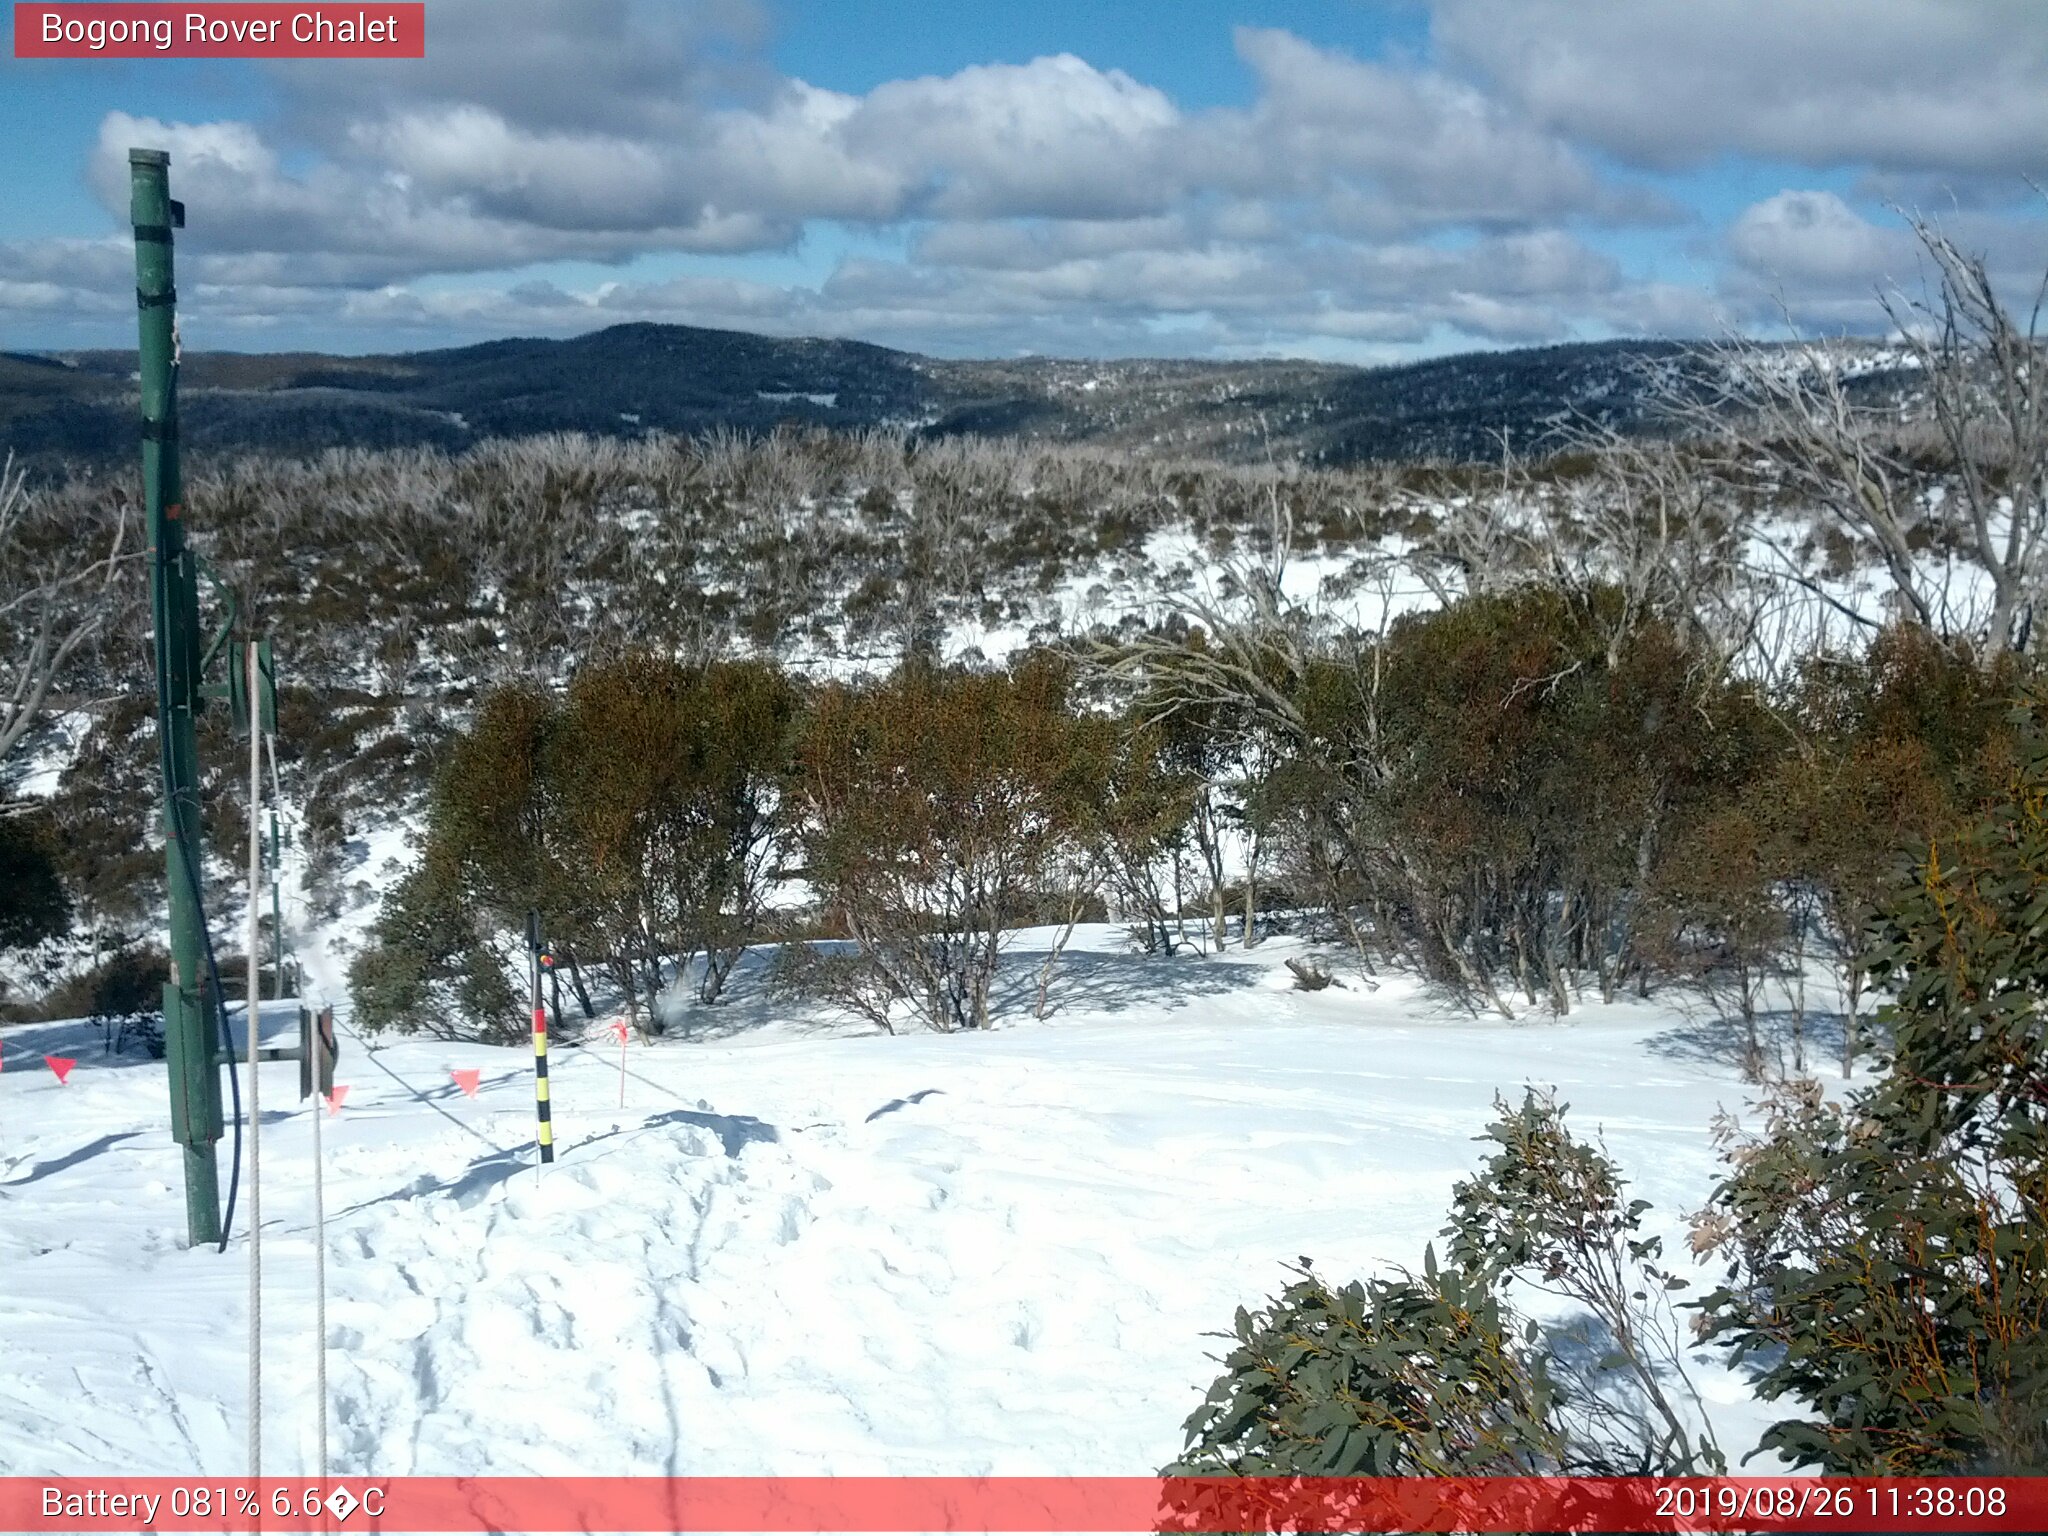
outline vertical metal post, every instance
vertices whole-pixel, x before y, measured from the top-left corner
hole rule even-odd
[[[139,315],[139,374],[144,492],[151,539],[152,606],[164,803],[171,964],[163,996],[173,1135],[183,1148],[189,1242],[196,1246],[220,1241],[220,1208],[215,1148],[223,1130],[216,1049],[218,1032],[209,1015],[201,975],[203,940],[197,890],[201,846],[194,716],[199,705],[199,655],[195,560],[185,546],[176,400],[177,353],[172,233],[183,212],[168,196],[168,153],[160,150],[130,149],[131,205]]]
[[[531,986],[532,1025],[535,1054],[538,1156],[542,1164],[551,1164],[554,1158],[548,1066],[548,1023],[541,988],[541,966],[542,944],[539,911],[530,911],[528,917],[528,940]]]

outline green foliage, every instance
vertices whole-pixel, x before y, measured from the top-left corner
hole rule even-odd
[[[165,1054],[163,988],[170,978],[169,953],[154,946],[122,949],[84,979],[88,1017],[103,1028],[108,1049],[118,1051],[136,1044],[153,1059]]]
[[[1111,721],[1078,715],[1069,705],[1067,671],[1047,657],[1035,656],[1000,674],[907,667],[882,684],[827,689],[817,697],[803,737],[797,786],[807,874],[856,946],[858,965],[812,972],[841,979],[837,1000],[890,1029],[894,1004],[908,1002],[931,1027],[944,1030],[987,1027],[995,965],[1007,931],[1034,912],[1051,885],[1092,862],[1074,856],[1098,824],[1115,753]]]
[[[1639,1233],[1646,1202],[1621,1203],[1622,1181],[1606,1155],[1569,1135],[1559,1105],[1532,1092],[1518,1109],[1502,1103],[1485,1137],[1499,1148],[1476,1178],[1457,1185],[1445,1267],[1426,1248],[1422,1272],[1330,1288],[1302,1260],[1298,1279],[1257,1312],[1238,1310],[1222,1374],[1185,1425],[1186,1447],[1167,1475],[1423,1476],[1691,1474],[1725,1468],[1710,1433],[1696,1437],[1665,1395],[1666,1380],[1686,1380],[1663,1294],[1673,1279],[1658,1266],[1658,1242]],[[1573,1331],[1552,1335],[1517,1317],[1506,1296],[1514,1284],[1527,1284],[1577,1303],[1608,1343],[1596,1366],[1579,1363]],[[1626,1376],[1631,1393],[1616,1391],[1616,1375]]]
[[[75,761],[49,805],[53,857],[75,906],[93,920],[124,926],[154,918],[164,900],[165,864],[154,821],[142,826],[161,790],[152,698],[133,695],[108,709],[84,736]]]
[[[1572,1469],[1571,1451],[1554,1417],[1553,1391],[1537,1360],[1509,1340],[1511,1322],[1485,1281],[1428,1263],[1424,1276],[1350,1283],[1334,1290],[1311,1272],[1305,1259],[1294,1282],[1256,1313],[1238,1309],[1223,1373],[1186,1425],[1187,1448],[1165,1475],[1292,1475],[1375,1476],[1551,1474]]]
[[[550,723],[543,761],[548,818],[542,847],[553,856],[562,884],[576,888],[565,907],[596,926],[598,942],[617,944],[639,934],[682,964],[704,955],[698,1001],[714,1003],[756,924],[770,860],[776,850],[788,768],[797,726],[798,694],[779,671],[758,662],[726,662],[699,669],[640,655],[583,672],[572,684],[561,716]]]
[[[1761,1136],[1729,1139],[1729,1174],[1696,1225],[1695,1246],[1730,1256],[1728,1281],[1702,1302],[1702,1332],[1762,1361],[1762,1393],[1804,1402],[1811,1416],[1779,1422],[1763,1442],[1786,1459],[1838,1473],[1898,1474],[1990,1469],[2040,1473],[2048,1460],[2048,1077],[2041,1000],[2048,984],[2048,706],[2038,698],[2014,717],[2018,763],[1984,815],[1951,838],[1931,840],[1912,877],[1882,904],[1867,959],[1894,997],[1881,1014],[1893,1037],[1883,1076],[1842,1105],[1823,1102],[1815,1084],[1791,1084],[1769,1099]]]
[[[1465,597],[1443,609],[1398,620],[1383,642],[1353,656],[1325,655],[1302,664],[1292,682],[1296,736],[1268,786],[1269,814],[1286,832],[1334,909],[1362,908],[1383,951],[1506,1013],[1504,985],[1565,1011],[1573,973],[1594,972],[1607,997],[1641,960],[1638,926],[1646,876],[1673,823],[1750,773],[1764,748],[1763,714],[1746,691],[1719,682],[1668,626],[1630,613],[1617,590],[1596,587],[1582,595],[1532,586]]]
[[[71,904],[60,877],[47,822],[19,814],[0,816],[0,948],[29,946],[67,932],[71,921]]]
[[[801,701],[793,685],[772,667],[746,661],[694,666],[640,653],[581,670],[561,701],[518,683],[491,692],[447,753],[431,798],[423,863],[391,898],[352,974],[361,1018],[378,1026],[511,1039],[526,1026],[507,974],[528,908],[540,909],[548,936],[571,967],[592,962],[609,974],[635,1012],[651,1004],[666,982],[665,965],[682,969],[698,958],[698,999],[717,1000],[744,945],[755,936],[760,904],[782,842],[787,776]]]
[[[1171,953],[1176,945],[1168,924],[1174,913],[1174,867],[1183,856],[1199,786],[1168,758],[1157,728],[1126,722],[1103,782],[1099,819],[1103,844],[1123,909],[1131,916],[1143,947],[1149,952]]]
[[[1593,1368],[1552,1360],[1549,1372],[1565,1386],[1573,1443],[1605,1462],[1675,1475],[1726,1469],[1710,1428],[1696,1438],[1667,1389],[1682,1386],[1702,1420],[1706,1410],[1691,1385],[1667,1296],[1687,1283],[1661,1266],[1661,1239],[1641,1232],[1649,1201],[1623,1201],[1624,1180],[1605,1151],[1573,1138],[1564,1122],[1565,1107],[1531,1089],[1518,1108],[1496,1099],[1497,1118],[1483,1137],[1500,1148],[1475,1177],[1456,1186],[1447,1253],[1452,1263],[1477,1280],[1505,1291],[1518,1282],[1575,1304],[1605,1345]],[[1642,1406],[1633,1412],[1601,1388],[1605,1373],[1625,1374]]]
[[[355,1022],[363,1029],[510,1044],[522,1037],[529,1025],[507,970],[513,956],[504,949],[474,904],[464,900],[455,885],[451,860],[435,850],[388,894],[364,946],[350,965],[349,979]]]

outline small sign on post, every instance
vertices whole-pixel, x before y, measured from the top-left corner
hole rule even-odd
[[[338,1056],[338,1046],[334,1031],[332,1007],[323,1008],[316,1013],[302,1006],[300,1010],[300,1042],[299,1059],[300,1097],[301,1101],[318,1091],[325,1096],[332,1092],[334,1067]]]

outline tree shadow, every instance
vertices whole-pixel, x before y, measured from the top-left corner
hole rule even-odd
[[[494,1187],[536,1165],[537,1141],[529,1140],[479,1156],[450,1178],[436,1178],[424,1173],[399,1189],[368,1198],[329,1216],[330,1222],[385,1204],[443,1193],[464,1209],[474,1206]],[[596,1133],[561,1145],[562,1153],[573,1153],[608,1140],[635,1137],[668,1127],[683,1126],[708,1130],[719,1138],[724,1156],[734,1159],[750,1144],[779,1142],[781,1134],[777,1127],[750,1115],[726,1115],[706,1110],[672,1110],[645,1118],[641,1123]]]
[[[927,1097],[942,1094],[943,1090],[935,1088],[928,1088],[919,1090],[903,1097],[893,1099],[875,1110],[864,1118],[864,1123],[870,1123],[885,1116],[921,1102]]]
[[[1680,1001],[1676,1009],[1685,1021],[1649,1037],[1643,1044],[1652,1052],[1676,1060],[1742,1069],[1747,1049],[1746,1029],[1739,1015],[1722,1010],[1714,999],[1695,995]],[[1781,1074],[1794,1069],[1796,1049],[1802,1038],[1806,1068],[1839,1064],[1845,1041],[1846,1016],[1830,1008],[1809,1008],[1801,1019],[1791,1008],[1759,1009],[1755,1033],[1767,1066]],[[1868,1013],[1858,1018],[1859,1048],[1866,1051],[1885,1043],[1880,1027]]]
[[[737,1158],[746,1146],[757,1143],[775,1143],[781,1140],[780,1129],[751,1115],[726,1115],[706,1110],[681,1109],[668,1111],[649,1117],[638,1125],[621,1127],[582,1138],[568,1148],[574,1150],[619,1137],[634,1137],[669,1126],[687,1126],[710,1131],[719,1138],[724,1155],[729,1158]]]
[[[1668,1431],[1643,1381],[1619,1358],[1620,1342],[1609,1324],[1588,1310],[1539,1324],[1545,1349],[1562,1384],[1574,1389],[1567,1393],[1566,1412],[1571,1413],[1570,1400],[1575,1396],[1590,1407],[1595,1400],[1606,1420],[1603,1436],[1594,1419],[1580,1413],[1593,1437],[1610,1439],[1618,1429],[1625,1434],[1627,1449],[1645,1449],[1663,1443]],[[1718,1438],[1708,1406],[1693,1399],[1693,1389],[1676,1363],[1652,1357],[1644,1361],[1668,1401],[1695,1434],[1703,1425]],[[1640,1469],[1645,1475],[1671,1475],[1670,1468],[1652,1465]]]
[[[1096,950],[1068,951],[1057,960],[1048,999],[1047,1018],[1065,1014],[1120,1013],[1143,1004],[1174,1011],[1203,998],[1255,988],[1270,972],[1266,966],[1214,955],[1119,953]],[[991,991],[991,1019],[1000,1022],[1033,1017],[1044,951],[1035,949],[1005,954]]]
[[[1061,955],[1054,969],[1046,1017],[1119,1013],[1141,1005],[1172,1011],[1198,1000],[1255,987],[1270,973],[1267,966],[1212,955],[1124,953],[1070,949]],[[664,1037],[696,1042],[725,1041],[773,1025],[806,1034],[845,1036],[881,1033],[878,1028],[828,1004],[777,992],[773,977],[782,952],[779,944],[751,947],[735,967],[725,996],[713,1005],[698,1004],[687,993],[697,971],[679,979],[663,996]],[[990,1022],[997,1027],[1034,1019],[1045,949],[1040,943],[1015,943],[1001,954],[990,994]],[[805,940],[816,952],[845,955],[855,951],[850,940]],[[924,1027],[899,1025],[899,1033],[928,1033]]]
[[[0,1070],[9,1076],[18,1071],[43,1072],[42,1056],[58,1056],[76,1060],[80,1070],[122,1070],[153,1067],[163,1071],[163,1060],[141,1052],[109,1049],[104,1025],[91,1020],[81,1019],[8,1025],[0,1029]]]
[[[112,1044],[107,1021],[82,1018],[0,1025],[0,1072],[41,1071],[41,1057],[49,1055],[74,1059],[80,1072],[142,1069],[167,1070],[164,1057],[136,1048],[133,1040]],[[262,1039],[265,1045],[294,1045],[299,1035],[298,1000],[262,1000]],[[246,1069],[246,1015],[243,1003],[231,1000],[228,1005],[228,1033],[238,1067]]]
[[[27,1175],[8,1180],[1,1188],[16,1189],[29,1185],[93,1159],[120,1143],[142,1135],[140,1130],[107,1134],[70,1152],[53,1159],[38,1161]]]

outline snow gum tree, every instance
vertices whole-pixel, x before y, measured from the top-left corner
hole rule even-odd
[[[692,973],[698,1002],[716,1002],[756,925],[784,838],[788,777],[800,705],[799,692],[777,669],[748,661],[690,665],[662,657],[630,654],[582,669],[559,701],[532,686],[512,685],[490,694],[448,752],[432,795],[424,857],[388,906],[355,973],[364,1021],[398,1027],[516,1035],[520,1013],[505,978],[528,909],[538,908],[587,1013],[590,1007],[583,966],[600,969],[636,1017],[646,1016],[674,974]],[[427,983],[460,975],[453,995]]]
[[[1069,707],[1066,670],[1046,657],[1031,657],[1005,673],[946,672],[913,664],[882,684],[827,689],[816,699],[803,740],[798,781],[806,869],[830,914],[852,941],[852,955],[819,957],[811,978],[836,1001],[891,1029],[895,1005],[906,1002],[929,1026],[941,1030],[987,1028],[998,957],[1010,928],[1028,919],[1063,872],[1096,867],[1093,856],[1073,857],[1087,838],[1090,808],[1101,805],[1113,732],[1109,720],[1078,715]]]
[[[2039,335],[2040,292],[2029,311],[1996,286],[1985,263],[1933,220],[1909,220],[1931,281],[1922,295],[1887,292],[1880,299],[1910,366],[1912,400],[1905,412],[1881,390],[1864,388],[1853,355],[1824,342],[1789,353],[1752,341],[1733,341],[1717,350],[1726,386],[1713,394],[1667,392],[1665,403],[1679,428],[1723,450],[1723,472],[1730,481],[1787,496],[1884,570],[1899,615],[1947,639],[1974,641],[1983,656],[2038,650],[2040,610],[2048,574],[2048,340]],[[1957,564],[1973,572],[1976,583],[1955,580]]]

